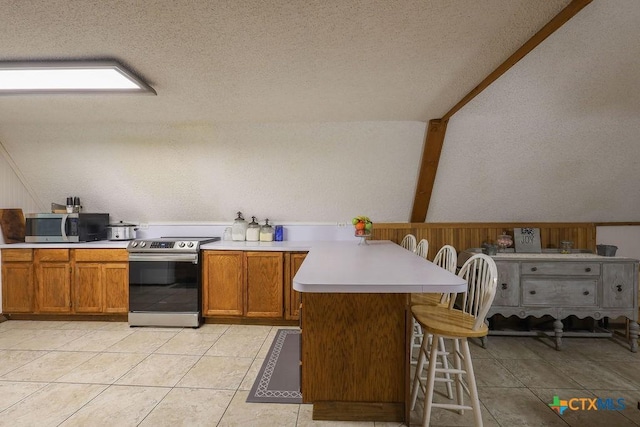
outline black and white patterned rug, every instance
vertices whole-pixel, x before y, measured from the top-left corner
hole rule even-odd
[[[270,403],[302,403],[302,395],[300,391],[300,330],[292,329],[279,329],[262,366],[247,398],[247,402]]]

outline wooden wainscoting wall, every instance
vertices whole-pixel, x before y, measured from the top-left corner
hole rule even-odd
[[[588,249],[595,252],[596,246],[596,223],[591,223],[374,223],[372,235],[373,240],[390,240],[399,244],[404,236],[410,233],[416,236],[417,241],[427,239],[429,243],[428,259],[432,260],[439,249],[446,244],[454,246],[458,252],[471,248],[481,247],[482,243],[486,241],[496,242],[497,236],[506,231],[513,237],[513,228],[529,227],[540,228],[542,248],[560,248],[560,242],[566,240],[574,242],[574,249]]]

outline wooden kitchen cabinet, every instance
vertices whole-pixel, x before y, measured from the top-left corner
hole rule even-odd
[[[70,313],[72,310],[71,299],[71,267],[69,261],[70,249],[34,249],[34,256],[35,273],[36,291],[36,312],[43,313]]]
[[[125,249],[76,249],[74,253],[73,308],[76,313],[128,313],[128,255]]]
[[[203,266],[203,316],[227,316],[257,318],[282,318],[284,310],[284,253],[267,251],[205,251]]]
[[[245,316],[250,317],[281,318],[283,315],[284,253],[279,252],[255,251],[255,252],[244,252],[245,287],[244,310]]]
[[[300,315],[301,294],[293,289],[293,279],[305,258],[306,258],[307,252],[290,252],[285,255],[285,319],[290,320],[298,320]]]
[[[2,249],[2,309],[3,313],[33,313],[35,306],[35,293],[33,255],[33,249]]]
[[[2,304],[4,313],[82,314],[108,314],[128,312],[128,255],[126,249],[2,249]]]
[[[243,271],[243,251],[205,251],[203,265],[203,316],[243,316],[243,309],[244,278]]]

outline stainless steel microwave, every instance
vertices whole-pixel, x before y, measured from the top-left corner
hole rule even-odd
[[[36,243],[51,243],[82,242],[103,240],[107,240],[107,227],[109,223],[109,214],[103,213],[58,213],[34,213],[25,215],[26,224],[25,231],[25,242]]]

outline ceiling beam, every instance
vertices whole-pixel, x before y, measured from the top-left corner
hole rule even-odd
[[[590,3],[593,0],[573,0],[568,5],[483,80],[465,96],[450,110],[442,118],[430,120],[428,126],[423,150],[423,154],[414,200],[410,222],[424,222],[427,214],[434,185],[439,161],[444,141],[448,120],[458,111],[512,67],[536,47]]]
[[[429,121],[426,132],[421,166],[416,189],[410,222],[424,222],[429,204],[435,179],[445,135],[448,121],[440,119],[434,119]]]

